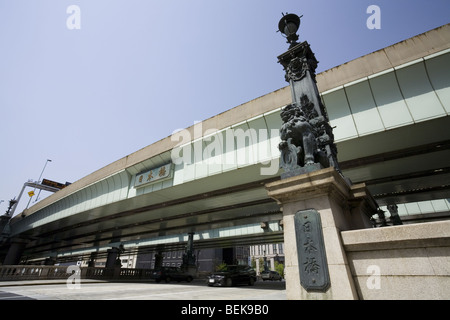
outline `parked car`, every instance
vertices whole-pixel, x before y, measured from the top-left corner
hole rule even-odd
[[[214,285],[223,286],[232,286],[240,284],[244,284],[253,285],[257,279],[255,271],[251,267],[243,265],[228,265],[221,270],[217,272],[212,273],[208,278],[207,282],[208,286],[216,286]]]
[[[183,281],[191,282],[193,279],[192,275],[183,271],[179,268],[175,267],[162,267],[159,269],[157,269],[152,272],[151,278],[155,280],[155,281],[159,283],[162,279],[163,280],[167,283],[168,283],[173,280],[178,282]]]
[[[269,280],[277,280],[281,281],[282,279],[281,275],[277,272],[276,271],[266,270],[267,271],[262,271],[260,275],[262,280],[264,281]]]

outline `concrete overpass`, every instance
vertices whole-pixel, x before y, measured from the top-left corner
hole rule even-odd
[[[87,258],[94,251],[98,257],[106,255],[108,249],[123,244],[126,252],[134,252],[140,248],[174,250],[185,247],[188,232],[195,232],[195,248],[218,247],[283,241],[282,215],[278,204],[267,195],[265,183],[279,179],[278,158],[279,129],[281,125],[280,110],[291,101],[290,88],[286,87],[243,104],[172,135],[112,163],[58,191],[12,219],[3,232],[3,256],[11,247],[16,257],[31,260],[52,257],[60,261]],[[332,125],[338,149],[338,158],[343,174],[355,183],[365,182],[381,209],[394,202],[399,208],[399,214],[405,222],[411,217],[415,219],[448,219],[450,215],[450,129],[450,25],[446,25],[346,63],[317,75],[318,86]]]

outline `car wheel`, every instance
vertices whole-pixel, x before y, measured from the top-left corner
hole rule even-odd
[[[189,282],[190,282],[194,279],[193,278],[189,276],[190,277],[187,277],[186,281]]]
[[[227,287],[231,287],[233,284],[232,279],[231,278],[227,278],[226,281],[226,285]]]
[[[254,285],[255,281],[256,280],[252,277],[250,277],[249,281],[249,285],[252,286]]]
[[[168,283],[172,280],[171,279],[168,275],[168,277],[166,277],[165,282]]]

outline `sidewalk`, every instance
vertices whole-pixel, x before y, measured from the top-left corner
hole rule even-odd
[[[46,280],[18,280],[4,281],[0,281],[0,287],[21,286],[42,285],[63,284],[67,284],[67,279],[50,279]],[[111,279],[107,280],[95,279],[80,279],[80,284],[93,283],[155,283],[155,281],[151,279],[146,280],[144,279]],[[193,282],[203,282],[206,280],[199,278],[193,280]]]

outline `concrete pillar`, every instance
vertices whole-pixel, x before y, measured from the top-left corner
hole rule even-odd
[[[26,245],[27,241],[23,239],[12,239],[11,242],[9,249],[3,262],[3,265],[16,265],[20,263],[21,257]]]
[[[286,291],[287,299],[333,299],[337,300],[350,299],[359,299],[357,294],[340,235],[340,231],[368,227],[368,216],[363,212],[357,212],[351,209],[349,203],[365,201],[372,204],[373,199],[367,196],[362,186],[353,189],[340,174],[332,167],[308,173],[287,178],[267,184],[266,188],[269,196],[277,201],[282,207],[283,215]],[[300,268],[305,268],[299,264],[299,255],[305,255],[305,247],[298,248],[298,238],[300,233],[305,231],[297,227],[295,219],[299,219],[297,214],[311,209],[317,211],[320,217],[326,260],[327,269],[329,277],[329,286],[321,292],[308,291],[302,286],[300,276]],[[354,193],[354,189],[359,190],[359,193]]]

